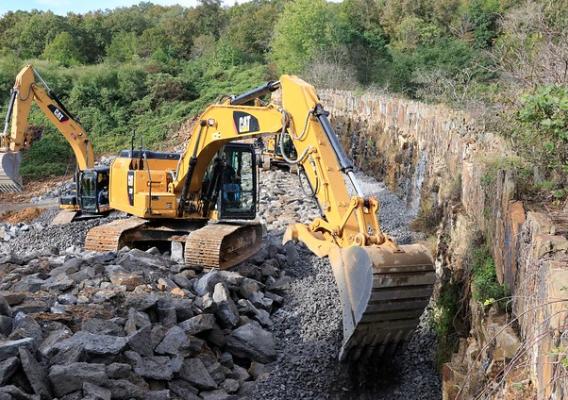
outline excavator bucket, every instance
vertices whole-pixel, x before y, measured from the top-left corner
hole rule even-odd
[[[19,169],[21,161],[21,155],[17,152],[5,152],[0,154],[0,192],[18,192],[22,190],[22,179],[19,173]]]
[[[329,256],[336,282],[338,286],[341,299],[343,315],[343,343],[340,353],[340,360],[352,362],[365,358],[387,356],[393,353],[400,344],[410,337],[419,324],[419,320],[431,297],[435,276],[433,263],[429,252],[423,245],[399,245],[399,250],[378,246],[354,246],[347,248],[334,248]]]

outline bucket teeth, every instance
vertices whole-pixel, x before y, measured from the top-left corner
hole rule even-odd
[[[401,344],[411,336],[419,324],[420,318],[429,302],[435,281],[434,267],[428,251],[420,245],[400,246],[402,251],[394,251],[390,249],[378,247],[353,247],[346,249],[335,249],[330,258],[334,274],[340,293],[343,309],[344,340],[340,355],[341,361],[356,361],[360,359],[372,357],[387,357],[393,354]]]

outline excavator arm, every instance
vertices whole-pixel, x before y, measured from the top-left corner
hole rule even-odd
[[[0,136],[0,191],[21,191],[22,182],[19,173],[19,166],[21,159],[20,151],[30,146],[31,139],[26,136],[28,125],[28,120],[31,107],[34,102],[50,121],[66,139],[73,150],[79,170],[94,168],[94,154],[92,142],[88,139],[87,135],[79,123],[66,109],[31,65],[27,65],[18,74],[12,90],[3,132]],[[36,81],[36,76],[43,85],[39,85]]]
[[[296,240],[304,242],[311,251],[320,257],[329,257],[342,301],[344,337],[340,358],[354,360],[367,356],[388,354],[412,334],[429,300],[435,280],[433,264],[429,251],[421,245],[399,245],[381,230],[378,218],[379,203],[377,199],[365,195],[359,187],[352,162],[343,149],[314,88],[296,76],[283,75],[278,82],[272,82],[237,97],[230,98],[223,104],[212,105],[202,115],[179,165],[172,189],[179,194],[178,217],[189,217],[199,201],[205,168],[222,145],[234,140],[253,138],[269,134],[279,134],[279,143],[284,157],[288,158],[283,150],[284,137],[289,136],[296,150],[297,159],[287,161],[300,165],[308,180],[320,207],[321,217],[307,223],[297,223],[288,227],[283,241]],[[282,90],[282,107],[271,104],[259,107],[257,99],[278,88]]]
[[[364,195],[357,181],[352,162],[343,150],[313,87],[297,77],[285,75],[277,82],[271,82],[243,94],[209,106],[197,119],[183,155],[131,151],[112,162],[110,177],[110,207],[135,215],[137,218],[96,227],[87,234],[85,248],[92,250],[116,251],[125,245],[134,245],[139,241],[160,239],[184,244],[184,260],[190,265],[226,268],[246,259],[260,247],[261,230],[258,223],[241,224],[223,218],[215,207],[214,196],[209,196],[206,181],[217,182],[211,175],[218,177],[228,171],[223,158],[234,141],[252,140],[269,135],[278,135],[280,148],[286,137],[290,138],[297,155],[293,160],[282,150],[283,158],[300,166],[306,176],[321,210],[321,216],[310,222],[293,224],[285,231],[284,240],[301,240],[316,256],[329,258],[342,302],[344,337],[340,358],[354,360],[364,356],[381,355],[392,351],[416,329],[420,317],[429,301],[435,277],[431,254],[422,245],[399,245],[381,230],[378,219],[379,204],[377,199]],[[261,98],[279,88],[282,93],[282,106],[261,103]],[[207,224],[211,220],[219,220],[217,224]],[[221,193],[220,200],[228,193]]]

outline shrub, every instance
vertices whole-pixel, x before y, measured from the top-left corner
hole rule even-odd
[[[472,293],[474,299],[486,305],[490,304],[505,297],[505,287],[499,283],[497,279],[495,264],[489,250],[486,246],[483,246],[473,251],[473,257],[472,261],[473,265],[472,270]]]

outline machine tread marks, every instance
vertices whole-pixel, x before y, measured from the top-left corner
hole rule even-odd
[[[260,249],[262,241],[262,225],[257,223],[244,225],[221,223],[210,224],[189,233],[185,243],[184,256],[186,265],[200,267],[208,269],[213,268],[227,269],[247,259],[255,254]]]

